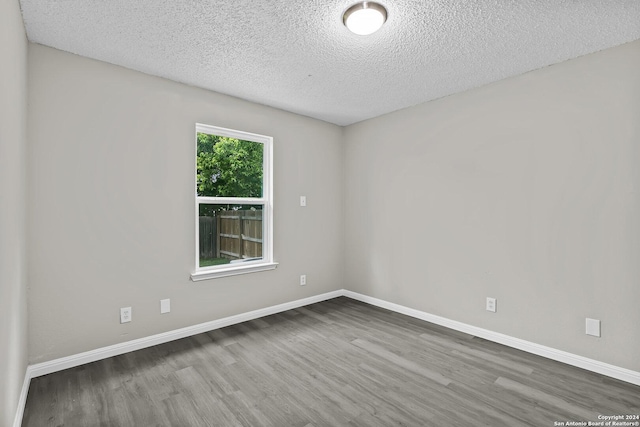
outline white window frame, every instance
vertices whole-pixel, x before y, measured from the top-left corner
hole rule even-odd
[[[278,265],[273,259],[273,176],[272,172],[273,146],[273,138],[268,136],[214,126],[197,123],[195,135],[196,157],[197,155],[197,133],[204,133],[250,141],[263,144],[263,193],[261,198],[211,197],[197,196],[197,181],[195,186],[195,270],[191,275],[192,281],[198,281],[275,269]],[[262,259],[253,261],[246,261],[242,263],[203,267],[199,267],[199,204],[237,204],[262,205],[263,225]],[[194,182],[196,179],[197,173],[194,173]]]

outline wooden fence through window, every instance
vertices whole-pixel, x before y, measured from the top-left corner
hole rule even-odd
[[[234,260],[262,257],[263,222],[261,210],[234,210],[229,211],[217,211],[214,216],[199,216],[199,249],[201,259],[224,258]]]

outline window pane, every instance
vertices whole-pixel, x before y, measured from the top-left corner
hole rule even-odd
[[[227,264],[232,264],[262,259],[263,225],[263,205],[199,204],[199,267],[206,267]]]
[[[264,145],[261,143],[197,132],[197,196],[224,197],[263,197],[263,151]]]

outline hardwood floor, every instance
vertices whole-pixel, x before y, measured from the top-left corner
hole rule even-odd
[[[342,297],[32,379],[22,426],[275,426],[319,427],[324,426],[556,426],[569,421],[598,421],[598,415],[640,415],[640,387],[629,384]]]

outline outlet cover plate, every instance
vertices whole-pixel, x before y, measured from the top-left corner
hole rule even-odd
[[[486,310],[495,313],[497,310],[497,302],[495,298],[486,297]]]
[[[586,318],[586,334],[591,336],[600,337],[601,335],[601,324],[600,320],[588,318]]]
[[[120,309],[120,323],[126,323],[131,322],[132,318],[132,308],[130,307],[124,307]]]
[[[169,313],[171,309],[170,306],[170,299],[164,299],[160,301],[160,310],[161,314]]]

